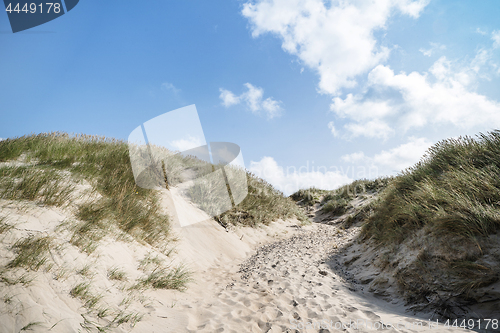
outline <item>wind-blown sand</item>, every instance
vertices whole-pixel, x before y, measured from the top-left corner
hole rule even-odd
[[[256,229],[240,227],[227,230],[211,218],[203,222],[172,230],[179,238],[174,256],[163,258],[172,264],[183,263],[194,272],[192,281],[185,292],[166,290],[145,290],[124,309],[141,313],[143,319],[134,325],[124,324],[116,328],[109,328],[110,332],[333,332],[370,332],[383,323],[400,327],[388,331],[407,332],[430,331],[427,320],[422,323],[423,327],[413,326],[419,319],[406,313],[401,300],[395,300],[392,304],[365,293],[362,289],[345,281],[333,268],[335,263],[327,261],[333,253],[348,243],[357,233],[356,227],[343,232],[338,226],[317,223],[301,227],[297,221],[280,221]],[[38,272],[32,286],[26,287],[19,285],[2,288],[2,298],[9,297],[10,303],[0,302],[0,332],[17,332],[29,322],[41,323],[32,327],[33,332],[84,332],[82,315],[85,311],[80,300],[70,297],[69,290],[82,279],[74,271],[91,262],[93,287],[102,292],[104,302],[120,307],[127,297],[123,283],[109,281],[106,275],[110,267],[117,266],[122,268],[131,280],[141,276],[137,268],[138,261],[154,249],[142,244],[105,238],[95,253],[89,256],[68,245],[64,233],[55,231],[56,226],[68,218],[62,210],[28,204],[29,210],[20,211],[14,206],[4,206],[4,213],[9,213],[9,221],[16,223],[15,233],[1,239],[5,244],[24,233],[39,233],[51,235],[62,245],[52,256],[58,268],[48,272]],[[164,191],[163,206],[172,211],[170,193]],[[61,267],[71,273],[64,279],[53,278]],[[184,214],[201,214],[193,205],[184,206]],[[12,256],[5,245],[3,264]],[[315,323],[316,328],[306,328],[308,323]],[[357,322],[360,327],[350,327],[350,322]],[[463,331],[446,328],[447,332]],[[438,330],[434,328],[434,332],[446,331],[442,328]]]

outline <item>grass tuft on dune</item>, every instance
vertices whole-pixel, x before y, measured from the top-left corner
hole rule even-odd
[[[152,190],[143,189],[136,186],[130,163],[127,143],[119,140],[96,136],[78,135],[72,136],[58,132],[32,135],[0,141],[0,163],[22,158],[26,163],[20,166],[5,166],[0,168],[0,198],[34,200],[47,205],[63,206],[69,203],[74,186],[63,178],[64,173],[68,171],[75,182],[84,179],[90,183],[95,191],[99,194],[99,198],[90,203],[79,205],[78,217],[86,223],[76,230],[76,238],[92,238],[96,231],[111,223],[138,240],[153,245],[168,239],[170,227],[168,216],[161,213],[157,194]]]
[[[297,206],[292,199],[283,195],[283,193],[275,189],[271,184],[247,171],[248,196],[239,204],[228,211],[215,218],[225,225],[231,224],[235,225],[239,224],[247,226],[256,226],[260,224],[268,225],[272,222],[278,219],[283,219],[296,218],[303,223],[308,223],[308,219],[304,213]]]
[[[373,212],[366,220],[362,228],[362,237],[364,241],[370,240],[385,252],[384,267],[394,270],[394,277],[409,301],[428,303],[429,299],[436,298],[444,312],[450,314],[449,308],[474,303],[482,293],[479,289],[498,281],[500,274],[500,246],[497,233],[500,228],[500,130],[480,135],[476,139],[469,137],[444,140],[430,148],[420,162],[405,170],[390,183],[373,206]],[[402,249],[418,252],[416,257],[410,260],[404,258]]]

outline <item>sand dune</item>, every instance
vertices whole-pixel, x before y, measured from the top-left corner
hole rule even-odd
[[[178,238],[175,255],[169,257],[155,253],[170,264],[184,263],[193,273],[193,281],[184,292],[168,290],[146,290],[138,294],[127,294],[127,282],[112,282],[107,277],[110,267],[120,267],[132,281],[140,276],[137,266],[141,259],[155,251],[151,248],[139,243],[105,238],[93,255],[87,255],[68,245],[64,233],[56,230],[58,225],[70,217],[67,211],[27,203],[22,210],[14,205],[4,206],[3,212],[9,214],[9,222],[17,225],[11,236],[15,238],[28,233],[41,233],[53,236],[60,244],[59,250],[52,254],[57,267],[49,271],[39,272],[31,286],[16,285],[3,288],[2,298],[10,297],[10,303],[1,302],[0,332],[18,332],[29,323],[38,323],[29,328],[35,332],[72,332],[97,331],[90,323],[105,324],[103,320],[86,313],[80,300],[69,295],[71,288],[82,279],[76,271],[91,262],[92,287],[103,296],[101,301],[120,311],[139,315],[142,320],[108,328],[109,332],[330,332],[338,331],[353,332],[373,331],[382,324],[395,326],[389,331],[410,332],[429,330],[427,321],[407,314],[400,299],[390,303],[367,294],[360,288],[344,280],[333,268],[333,263],[328,261],[330,255],[352,240],[357,231],[355,227],[345,231],[336,226],[317,223],[301,227],[299,221],[277,221],[268,226],[253,228],[238,227],[227,230],[211,219],[182,228],[174,226],[174,232]],[[182,214],[199,216],[200,211],[187,201]],[[165,209],[172,209],[171,193],[164,191],[162,198]],[[65,278],[55,278],[63,268],[70,272]],[[5,262],[11,255],[9,251],[2,250]],[[9,244],[9,237],[4,235],[2,243]]]

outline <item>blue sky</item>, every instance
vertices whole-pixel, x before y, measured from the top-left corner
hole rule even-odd
[[[125,139],[133,129],[148,120],[169,111],[192,104],[196,105],[207,141],[228,141],[240,144],[247,168],[262,176],[288,194],[301,187],[333,188],[352,179],[392,174],[418,161],[428,147],[442,139],[488,131],[500,127],[500,8],[496,1],[385,0],[381,1],[277,0],[207,1],[149,1],[145,3],[81,0],[77,7],[62,17],[24,32],[12,34],[6,12],[0,15],[0,138],[50,131],[96,134]]]

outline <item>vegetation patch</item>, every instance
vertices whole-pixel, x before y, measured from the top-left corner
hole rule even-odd
[[[70,200],[74,186],[68,183],[60,173],[55,170],[33,166],[27,167],[4,167],[0,168],[0,198],[12,200],[23,200],[38,201],[45,205],[58,206],[66,205]]]
[[[127,280],[127,277],[125,272],[121,270],[117,267],[114,267],[108,270],[108,277],[110,280],[125,281]]]
[[[83,282],[85,283],[80,283],[74,286],[70,291],[70,295],[75,298],[78,298],[84,302],[86,308],[92,309],[96,307],[96,306],[102,298],[102,296],[93,294],[90,290],[90,283],[88,282]]]
[[[169,289],[184,290],[186,285],[190,280],[190,273],[184,268],[182,266],[171,269],[168,269],[160,267],[156,268],[145,277],[139,280],[133,288],[141,289],[145,288],[162,289]]]
[[[36,271],[40,268],[47,262],[52,242],[50,237],[41,237],[29,236],[29,237],[19,240],[12,246],[12,248],[16,254],[15,258],[7,264],[7,268],[15,268],[22,267],[26,269]]]
[[[78,135],[74,136],[57,132],[32,135],[0,141],[0,162],[18,159],[23,156],[25,160],[33,162],[29,165],[18,167],[1,167],[0,172],[0,197],[6,199],[38,200],[47,205],[64,205],[71,200],[74,187],[64,176],[65,172],[72,180],[86,179],[100,196],[90,204],[82,204],[77,214],[85,224],[74,230],[73,243],[91,253],[105,232],[103,221],[110,222],[139,241],[154,245],[164,244],[169,240],[170,225],[168,217],[161,212],[156,191],[143,189],[136,186],[130,163],[128,145],[124,141],[95,136]]]
[[[247,173],[248,195],[243,201],[228,211],[223,213],[215,218],[225,225],[238,225],[255,226],[261,224],[268,225],[275,220],[282,219],[296,218],[305,224],[309,221],[307,217],[300,208],[296,205],[292,199],[283,195],[283,193],[277,190],[264,180],[257,177],[248,171]]]
[[[473,304],[482,293],[480,289],[498,281],[500,273],[500,258],[497,232],[500,228],[500,130],[479,135],[477,139],[466,137],[444,140],[430,148],[422,160],[393,179],[372,207],[372,214],[366,217],[362,230],[362,239],[372,241],[376,246],[384,248],[419,250],[418,256],[404,265],[398,265],[395,260],[405,254],[396,253],[386,266],[393,271],[399,286],[410,302],[430,303],[440,308],[440,313],[448,316],[465,304]]]
[[[160,289],[169,289],[184,290],[188,282],[191,282],[191,274],[185,267],[181,266],[175,267],[176,268],[165,267],[162,259],[157,256],[153,257],[149,252],[140,262],[138,268],[146,273],[146,274],[143,278],[139,279],[132,289],[143,289],[147,288]]]

